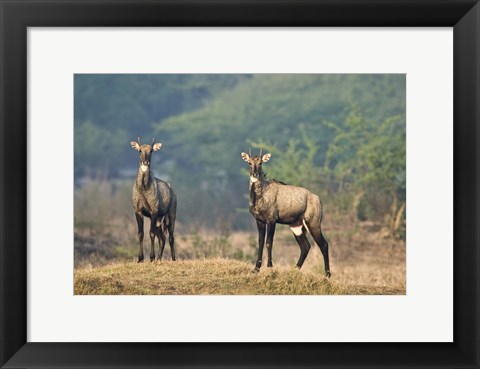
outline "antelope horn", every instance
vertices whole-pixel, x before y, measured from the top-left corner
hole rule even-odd
[[[260,155],[259,153],[260,159],[262,157],[262,153],[263,149],[261,147],[260,149]]]
[[[155,142],[155,136],[152,141],[151,147],[152,145],[152,148]]]
[[[251,153],[251,146],[249,149],[249,156],[250,158],[252,154]]]
[[[137,141],[140,145],[140,137],[137,137]]]

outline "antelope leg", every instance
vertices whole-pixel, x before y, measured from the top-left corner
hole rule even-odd
[[[259,243],[258,255],[254,271],[259,271],[261,267],[263,254],[263,251],[265,240],[266,224],[259,221],[257,221],[258,237],[258,245]]]
[[[301,268],[307,256],[311,246],[306,236],[306,229],[302,226],[300,235],[299,235],[292,230],[294,232],[295,238],[300,247],[301,253],[296,267],[299,269]]]
[[[137,224],[138,229],[139,249],[138,262],[143,262],[144,258],[143,247],[144,228],[143,215],[138,213],[135,213]]]
[[[273,240],[274,236],[276,223],[271,223],[267,225],[267,229],[266,244],[268,252],[268,262],[267,267],[273,267],[272,256]]]

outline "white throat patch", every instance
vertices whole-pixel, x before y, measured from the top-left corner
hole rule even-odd
[[[148,170],[148,166],[147,165],[143,165],[142,163],[141,168],[142,172],[144,173]]]
[[[250,179],[251,183],[254,183],[258,181],[258,178],[256,178],[252,176],[250,176]]]

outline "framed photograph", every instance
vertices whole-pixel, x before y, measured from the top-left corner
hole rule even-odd
[[[301,2],[236,1],[232,2],[104,1],[1,1],[1,233],[1,368],[58,367],[440,367],[479,368],[479,327],[478,162],[480,5],[475,1]]]

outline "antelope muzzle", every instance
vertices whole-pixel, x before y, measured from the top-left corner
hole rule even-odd
[[[146,172],[148,170],[150,163],[150,161],[146,160],[140,160],[140,165],[142,172]]]

